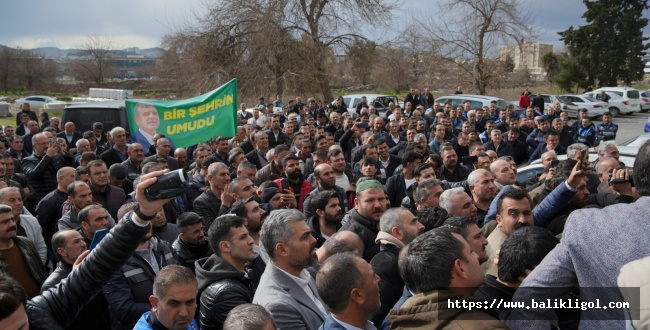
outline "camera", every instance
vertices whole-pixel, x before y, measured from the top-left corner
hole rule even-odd
[[[157,178],[157,182],[145,189],[145,195],[150,200],[155,200],[175,197],[179,195],[186,189],[189,184],[189,177],[183,170],[179,169],[167,173]]]

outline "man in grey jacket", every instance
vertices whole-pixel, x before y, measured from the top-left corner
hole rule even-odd
[[[316,262],[315,245],[316,241],[311,235],[311,230],[304,220],[304,216],[300,211],[293,209],[284,209],[271,212],[261,229],[261,240],[270,258],[252,302],[266,308],[271,312],[278,327],[282,329],[301,329],[316,330],[324,322],[327,311],[317,291],[315,282],[306,269]]]
[[[595,208],[576,210],[569,217],[564,230],[562,240],[526,278],[514,295],[513,302],[523,302],[529,304],[533,298],[538,301],[560,297],[568,293],[574,287],[580,285],[580,302],[586,302],[600,300],[601,306],[608,306],[607,309],[587,309],[581,311],[580,329],[625,329],[627,309],[613,308],[609,302],[624,302],[623,296],[617,286],[617,278],[622,267],[629,262],[650,255],[650,244],[647,244],[650,225],[646,220],[650,201],[650,142],[646,142],[639,149],[634,166],[634,182],[637,192],[641,196],[635,203],[612,205],[599,210]],[[508,322],[513,328],[532,329],[549,328],[551,324],[557,324],[557,320],[551,308],[514,309]],[[627,179],[624,173],[621,179]]]

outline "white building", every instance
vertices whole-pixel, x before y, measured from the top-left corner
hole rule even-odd
[[[543,44],[535,42],[524,42],[520,49],[519,45],[499,46],[499,58],[503,60],[508,56],[513,60],[515,65],[514,68],[516,70],[526,68],[532,76],[540,76],[544,73],[542,59],[545,54],[553,51],[553,44]]]

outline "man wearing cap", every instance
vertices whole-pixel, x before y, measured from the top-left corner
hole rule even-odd
[[[274,210],[280,209],[282,206],[281,202],[282,200],[282,195],[279,189],[275,185],[270,187],[265,188],[260,195],[261,204],[260,207],[265,210],[266,213],[269,213]]]
[[[356,207],[349,211],[347,215],[350,219],[342,226],[341,230],[348,230],[357,234],[364,243],[365,249],[363,257],[369,263],[375,255],[380,251],[380,246],[375,240],[379,231],[378,226],[381,217],[385,211],[388,205],[386,194],[383,186],[378,180],[366,180],[357,184],[355,201]]]

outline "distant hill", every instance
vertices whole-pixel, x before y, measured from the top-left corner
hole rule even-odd
[[[80,51],[77,49],[62,49],[55,47],[42,47],[38,48],[31,49],[35,54],[43,56],[47,58],[54,58],[54,59],[68,56],[69,55],[78,53]],[[119,51],[123,56],[132,55],[141,55],[145,57],[159,57],[162,52],[162,48],[157,47],[153,48],[144,49],[140,49],[136,47],[128,48]],[[0,50],[8,47],[4,45],[0,45]]]

